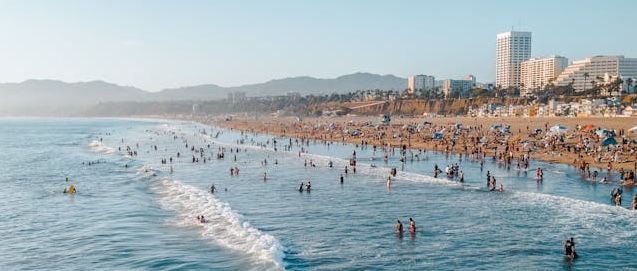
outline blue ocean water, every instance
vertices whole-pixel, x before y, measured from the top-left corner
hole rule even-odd
[[[635,270],[637,213],[627,208],[635,191],[625,187],[623,207],[611,204],[609,194],[619,179],[613,175],[610,185],[587,181],[574,167],[532,161],[531,168],[544,168],[544,182],[537,183],[535,173],[508,169],[487,158],[483,168],[464,157],[433,152],[419,153],[420,158],[401,163],[396,154],[384,163],[381,152],[348,144],[315,142],[285,150],[291,139],[235,132],[188,122],[108,119],[0,119],[1,170],[0,209],[0,269],[5,270],[609,270]],[[432,175],[434,164],[443,167],[457,162],[465,174],[465,184]],[[571,236],[575,238],[580,259],[573,261],[562,256],[562,241]],[[399,218],[407,229],[410,216],[416,221],[418,233],[397,235],[392,229]],[[504,192],[488,192],[485,175],[489,170],[505,188]],[[356,173],[343,171],[355,149],[358,161]],[[399,168],[390,190],[385,183],[391,167]],[[299,183],[312,182],[311,192],[298,192]],[[71,184],[78,188],[75,195],[61,193]],[[230,168],[240,168],[239,175],[230,175]],[[206,216],[206,223],[196,222],[198,215]],[[208,191],[213,182],[217,190],[214,195]],[[277,151],[272,145],[277,139]],[[224,158],[216,158],[223,151]]]

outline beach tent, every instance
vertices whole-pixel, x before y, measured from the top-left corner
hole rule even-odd
[[[603,129],[599,129],[601,130],[597,130],[596,133],[599,137],[611,137],[615,135],[614,131]]]
[[[387,124],[386,125],[390,123],[391,119],[391,116],[389,115],[383,115],[381,119],[381,123],[383,124]]]
[[[542,134],[543,130],[538,128],[536,129],[534,130],[536,131],[534,131],[536,135]]]
[[[443,133],[434,133],[432,137],[433,139],[438,140],[442,140],[444,136],[443,137]]]
[[[552,126],[549,130],[550,132],[558,134],[562,134],[566,132],[568,129],[567,127],[558,125],[554,125],[556,126]]]
[[[617,142],[615,138],[613,137],[608,137],[602,142],[602,146],[613,145],[617,145]]]
[[[627,131],[632,132],[637,132],[637,126],[635,126],[631,128]]]
[[[491,126],[491,130],[495,130],[503,128],[502,127],[502,125],[495,125],[495,124]]]
[[[424,121],[423,124],[426,125],[431,125],[432,123],[428,121]],[[635,127],[636,129],[637,127],[637,126]]]

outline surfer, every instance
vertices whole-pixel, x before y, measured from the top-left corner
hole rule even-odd
[[[410,233],[414,234],[416,231],[415,221],[411,218],[409,218],[410,227],[409,229]]]
[[[401,234],[403,233],[403,225],[400,220],[397,220],[396,226],[395,227],[395,231],[396,233]]]

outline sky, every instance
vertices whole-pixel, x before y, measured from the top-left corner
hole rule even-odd
[[[532,57],[562,55],[573,61],[596,55],[621,55],[637,58],[637,0],[596,1],[576,0],[551,1],[441,0],[437,1],[415,0],[276,0],[182,1],[140,0],[77,1],[65,0],[46,1],[20,0],[16,1],[0,0],[0,83],[19,82],[31,79],[50,79],[68,82],[104,81],[154,92],[164,89],[205,84],[214,84],[227,87],[261,83],[274,79],[301,76],[328,78],[359,72],[405,77],[415,74],[433,75],[438,80],[475,75],[478,82],[493,82],[495,78],[495,41],[498,33],[514,30],[532,32]]]

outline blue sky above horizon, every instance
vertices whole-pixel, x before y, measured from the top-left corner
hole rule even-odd
[[[70,82],[101,80],[121,85],[132,86],[149,91],[204,84],[215,84],[226,87],[265,82],[274,79],[299,76],[330,78],[358,72],[394,75],[404,77],[413,74],[434,75],[438,80],[474,74],[479,82],[492,82],[495,78],[495,41],[497,33],[513,30],[532,31],[532,56],[562,55],[573,61],[596,55],[621,55],[637,58],[637,1],[624,0],[604,1],[474,1],[466,0],[432,1],[277,0],[271,1],[148,1],[135,0],[89,1],[69,0],[45,1],[0,1],[0,82],[21,82],[28,79],[52,79]]]

